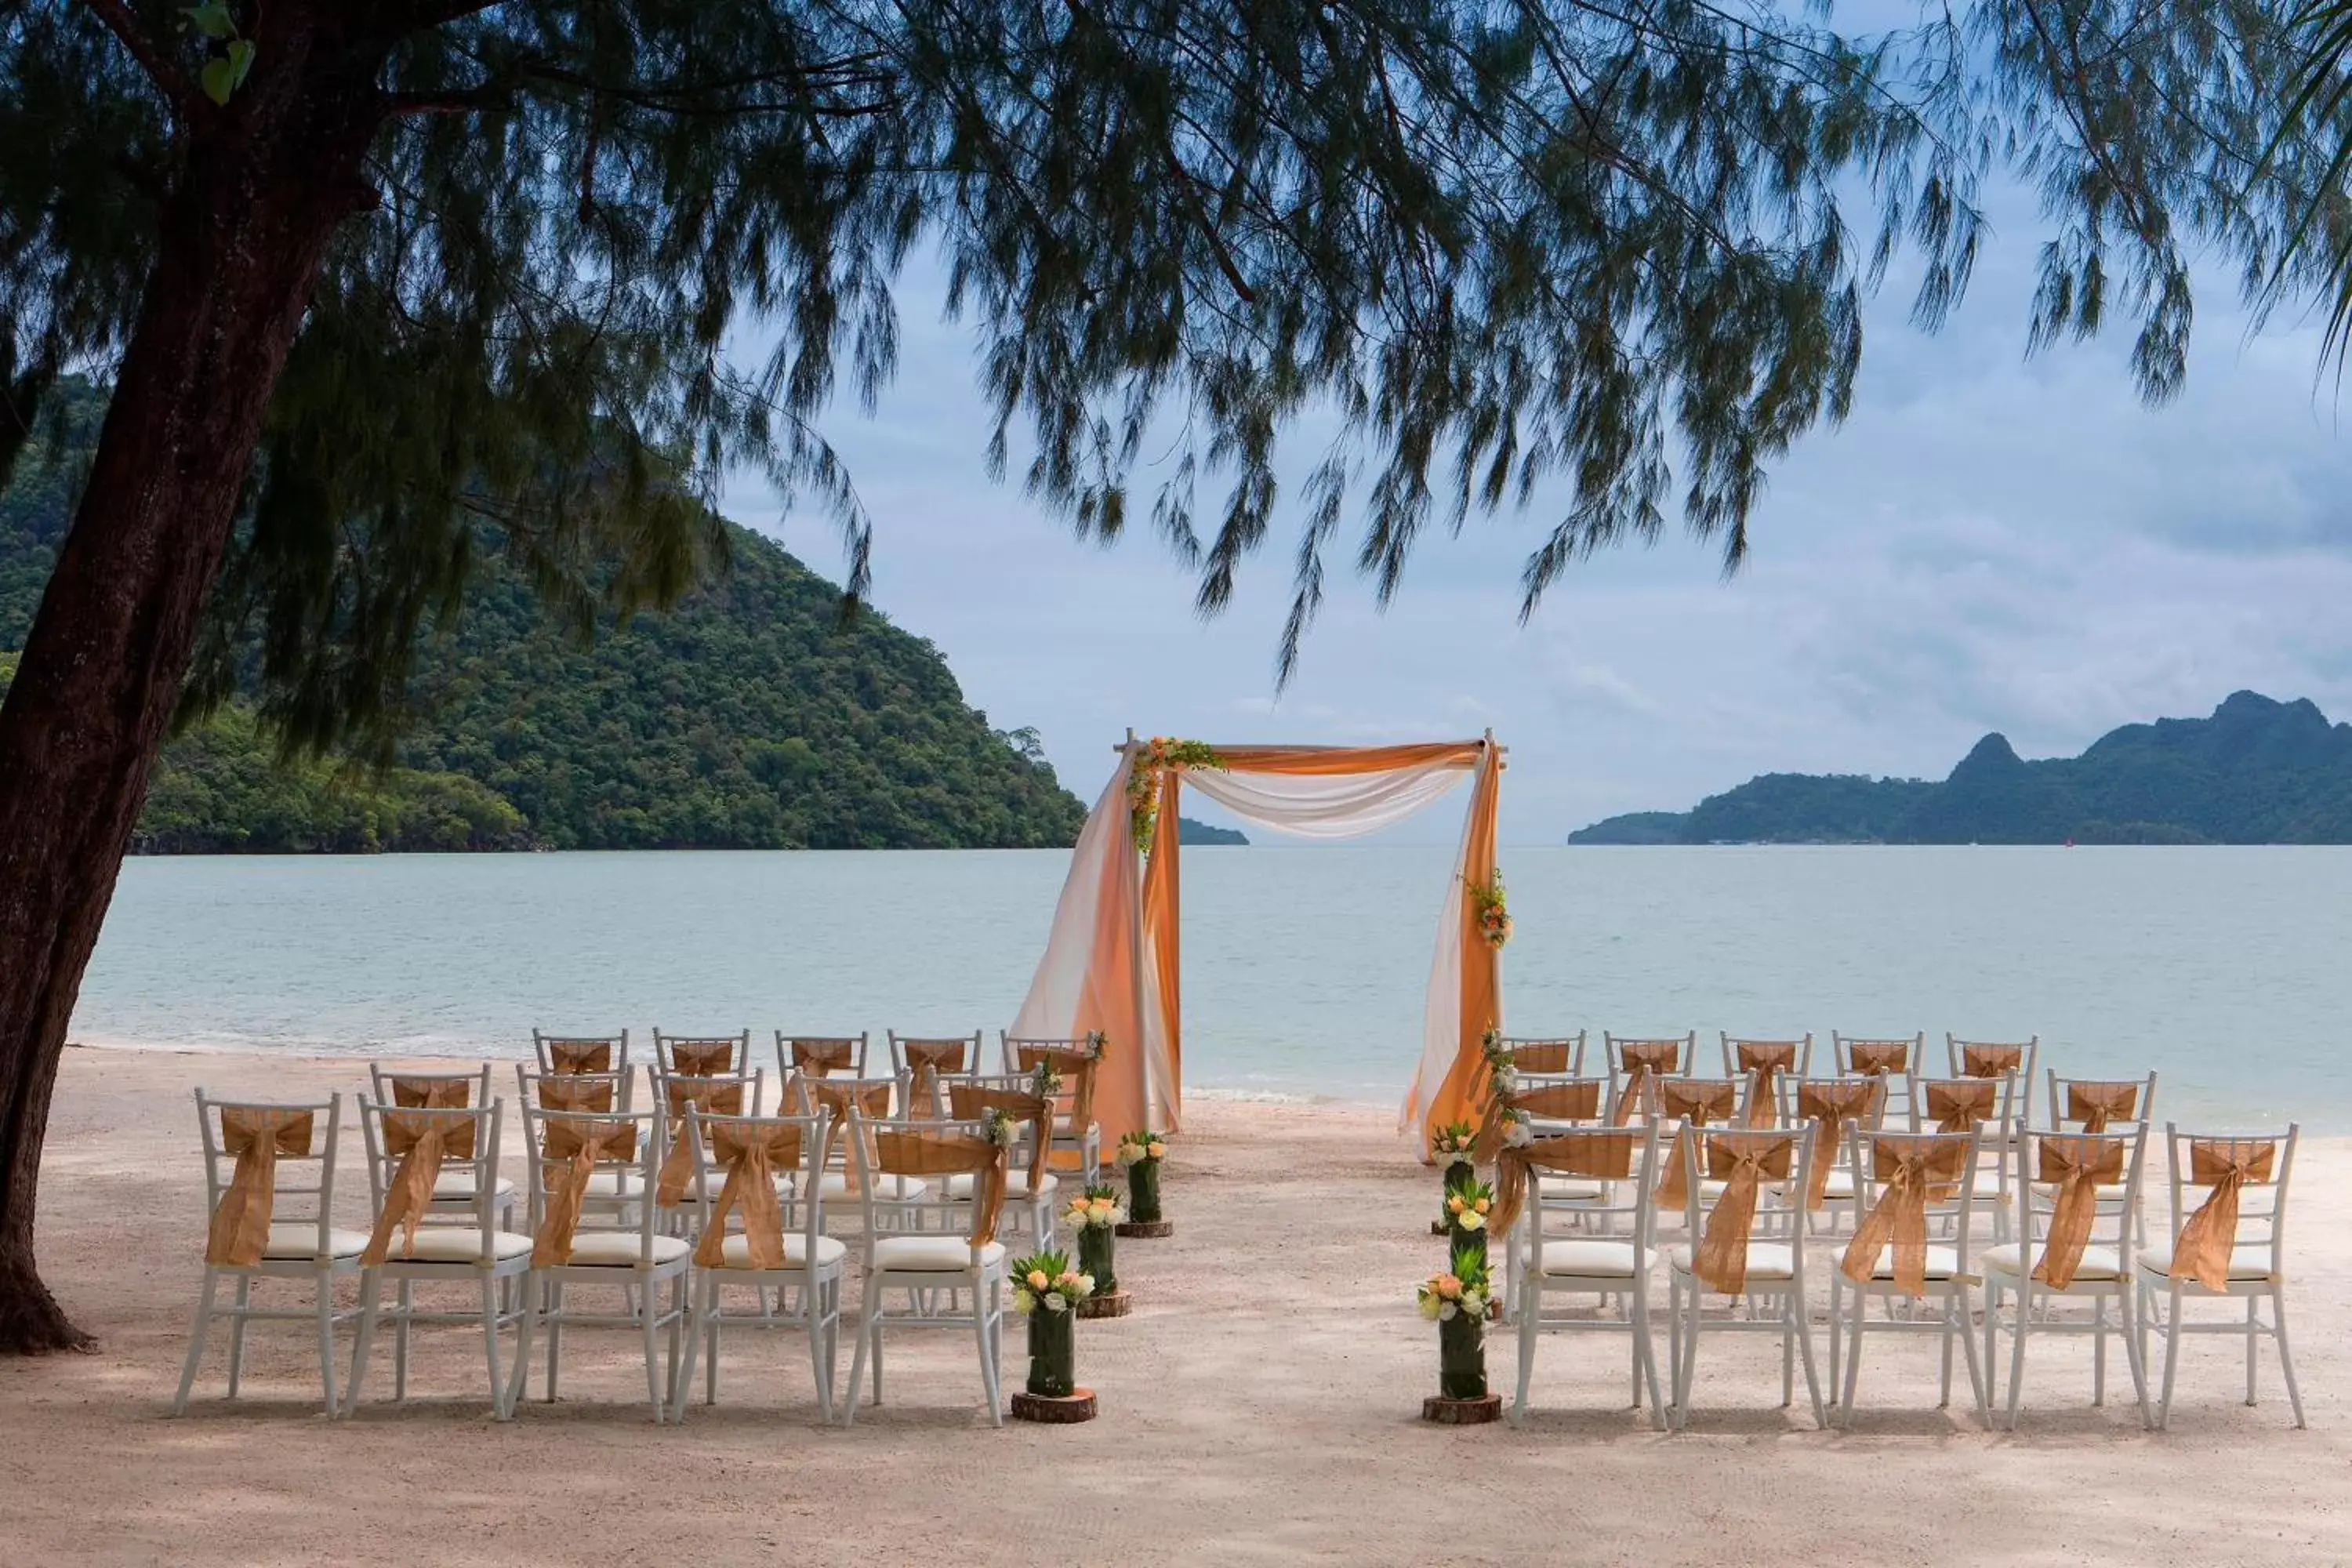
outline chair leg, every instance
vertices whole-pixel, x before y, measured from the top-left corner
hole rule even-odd
[[[1958,1337],[1964,1352],[1972,1392],[1981,1422],[1989,1430],[1991,1426],[1989,1352],[1987,1364],[1980,1364],[1977,1351],[1977,1340],[1969,1321],[1970,1307],[1966,1288],[1962,1287],[1955,1292],[1954,1307],[1958,1321]]]
[[[2246,1310],[2245,1319],[2246,1406],[2254,1406],[2257,1402],[2258,1343],[2258,1298],[2251,1295],[2245,1298]]]
[[[2147,1372],[2139,1350],[2140,1342],[2135,1308],[2136,1286],[2127,1282],[2118,1300],[2118,1311],[2122,1321],[2124,1348],[2144,1429],[2151,1428],[2154,1424]]]
[[[2092,1402],[2094,1408],[2103,1408],[2105,1404],[2107,1329],[2106,1300],[2104,1296],[2094,1298],[2094,1396]]]
[[[2165,1364],[2156,1425],[2159,1430],[2167,1429],[2180,1352],[2179,1333],[2182,1294],[2179,1285],[2175,1280],[2168,1290],[2167,1312],[2160,1334],[2165,1352]]]
[[[973,1325],[984,1393],[993,1425],[1003,1425],[998,1395],[999,1369],[992,1354],[987,1305],[982,1289],[976,1282],[973,1290]]]
[[[1789,1326],[1793,1315],[1801,1315],[1803,1309],[1802,1297],[1794,1297],[1792,1305],[1790,1298],[1784,1298],[1782,1308],[1782,1384],[1780,1408],[1789,1408],[1793,1402],[1795,1359],[1795,1346]]]
[[[1637,1281],[1637,1289],[1629,1300],[1629,1311],[1633,1314],[1633,1333],[1642,1375],[1646,1383],[1654,1429],[1665,1430],[1668,1423],[1667,1403],[1662,1394],[1656,1359],[1656,1352],[1643,1282]]]
[[[1523,1300],[1517,1304],[1516,1323],[1517,1371],[1515,1397],[1508,1415],[1514,1427],[1523,1423],[1536,1351],[1536,1325],[1540,1314],[1537,1304]],[[1638,1405],[1640,1382],[1640,1352],[1637,1340],[1633,1348],[1635,1400]]]
[[[2015,1429],[2021,1399],[2026,1341],[2033,1307],[2032,1293],[2028,1283],[2021,1278],[2017,1293],[2011,1323],[2012,1340],[2006,1424],[2011,1430]]]
[[[667,1418],[667,1395],[662,1384],[658,1322],[661,1316],[659,1302],[660,1291],[656,1282],[648,1279],[644,1286],[644,1310],[639,1316],[649,1396],[656,1424],[663,1424]]]
[[[339,1412],[334,1348],[333,1271],[322,1268],[315,1276],[319,1342],[325,1414],[331,1421]]]
[[[1793,1336],[1797,1352],[1801,1363],[1811,1405],[1818,1428],[1826,1429],[1829,1425],[1827,1411],[1817,1370],[1803,1297],[1792,1290],[1784,1300],[1784,1347],[1789,1336]]]
[[[355,1410],[372,1353],[373,1338],[380,1308],[381,1280],[379,1269],[369,1268],[362,1271],[361,1289],[361,1317],[356,1334],[351,1371],[346,1382],[344,1400],[347,1414]]]
[[[246,1315],[250,1307],[251,1275],[239,1273],[229,1350],[227,1397],[233,1400],[239,1395],[247,1319]]]
[[[502,1419],[511,1419],[526,1392],[533,1354],[533,1342],[543,1296],[544,1279],[537,1271],[526,1271],[515,1281],[520,1317],[514,1371],[506,1393]]]
[[[194,1382],[203,1359],[210,1318],[213,1312],[218,1277],[218,1270],[209,1266],[205,1268],[201,1293],[192,1323],[188,1351],[184,1364],[183,1374],[172,1406],[173,1415],[184,1414]]]
[[[550,1277],[541,1285],[541,1298],[547,1326],[547,1366],[545,1400],[551,1404],[558,1398],[561,1349],[563,1332],[562,1301],[563,1285],[561,1278]]]
[[[405,1279],[399,1282],[395,1311],[395,1402],[405,1401],[411,1320],[413,1310],[413,1283]]]
[[[715,1406],[718,1402],[720,1344],[723,1327],[721,1321],[719,1281],[707,1273],[702,1280],[701,1327],[706,1353],[705,1378],[705,1404]],[[698,1336],[690,1333],[687,1385],[691,1383],[692,1345]],[[759,1291],[763,1300],[769,1295],[763,1286]]]
[[[833,1419],[833,1388],[831,1364],[836,1321],[823,1310],[824,1287],[814,1283],[803,1286],[802,1290],[814,1378],[823,1422],[829,1426]]]
[[[870,1284],[861,1303],[861,1311],[847,1400],[843,1412],[844,1426],[853,1425],[865,1368],[869,1353],[869,1339],[873,1331],[876,1305]]]
[[[1843,1383],[1838,1382],[1836,1373],[1832,1373],[1832,1385],[1839,1389],[1840,1424],[1850,1427],[1856,1395],[1867,1301],[1867,1297],[1858,1286],[1854,1291],[1850,1321],[1844,1327],[1846,1342],[1843,1356]],[[1838,1364],[1838,1345],[1841,1326],[1833,1315],[1830,1333],[1833,1366]]]
[[[486,1272],[481,1279],[481,1305],[487,1368],[494,1416],[503,1416],[503,1380],[499,1344],[499,1303],[503,1294],[503,1281]]]
[[[2282,1371],[2296,1427],[2303,1430],[2305,1424],[2289,1345],[2284,1304],[2284,1289],[2274,1283],[2269,1290],[2273,1310],[2273,1332],[2276,1342]]]
[[[1844,1277],[1841,1268],[1832,1268],[1830,1272],[1830,1299],[1829,1371],[1830,1385],[1833,1391],[1843,1387],[1842,1375],[1843,1341],[1845,1336],[1841,1331],[1844,1310]],[[1784,1393],[1784,1405],[1789,1396]]]
[[[1949,1408],[1954,1364],[1955,1304],[1958,1299],[1953,1288],[1948,1288],[1941,1301],[1943,1322],[1940,1339],[1939,1409]]]

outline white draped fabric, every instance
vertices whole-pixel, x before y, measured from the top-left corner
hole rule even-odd
[[[1298,836],[1318,838],[1344,838],[1377,832],[1416,813],[1456,785],[1465,774],[1459,763],[1444,763],[1370,773],[1332,775],[1258,774],[1202,769],[1185,772],[1184,785],[1255,823]]]
[[[1142,990],[1133,934],[1139,924],[1139,881],[1138,858],[1131,847],[1127,792],[1132,761],[1125,752],[1082,829],[1057,906],[1044,957],[1010,1032],[1018,1038],[1074,1038],[1089,1028],[1105,1027],[1105,1016],[1131,1016]],[[1150,1062],[1151,1020],[1145,1018],[1147,1083],[1166,1079],[1166,1061]],[[1101,920],[1105,909],[1125,908],[1129,916],[1124,922]],[[1115,951],[1098,952],[1105,931],[1116,931]],[[1101,994],[1103,988],[1125,984],[1127,999]],[[1132,1039],[1114,1040],[1115,1048],[1132,1048]],[[1148,1089],[1145,1117],[1151,1116]]]

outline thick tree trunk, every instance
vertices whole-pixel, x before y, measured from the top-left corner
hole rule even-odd
[[[360,178],[361,160],[382,108],[370,70],[324,58],[321,37],[275,27],[249,88],[226,112],[191,130],[185,171],[162,212],[157,258],[118,377],[84,491],[0,714],[0,1354],[89,1347],[37,1277],[33,1244],[37,1175],[51,1092],[70,1016],[191,657],[201,615],[225,552],[267,409],[335,226],[373,199]]]

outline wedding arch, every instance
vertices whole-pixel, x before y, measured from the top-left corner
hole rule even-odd
[[[1373,833],[1429,805],[1468,774],[1473,787],[1458,855],[1444,898],[1424,1011],[1422,1058],[1400,1113],[1400,1129],[1419,1125],[1424,1135],[1439,1122],[1471,1119],[1485,1067],[1480,1043],[1486,1029],[1501,1027],[1500,943],[1486,934],[1501,906],[1496,825],[1504,752],[1488,731],[1478,740],[1374,747],[1217,746],[1129,733],[1113,774],[1081,830],[1042,962],[1011,1032],[1018,1038],[1075,1038],[1099,1030],[1112,1047],[1095,1081],[1094,1110],[1108,1139],[1144,1127],[1172,1131],[1181,1122],[1179,804],[1186,784],[1248,821],[1308,837],[1337,838]]]

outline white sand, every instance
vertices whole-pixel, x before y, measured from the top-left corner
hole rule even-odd
[[[2021,1430],[1988,1434],[1969,1407],[1936,1410],[1933,1341],[1872,1341],[1854,1432],[1816,1432],[1805,1409],[1778,1410],[1778,1346],[1763,1339],[1710,1341],[1689,1432],[1664,1437],[1626,1406],[1623,1341],[1587,1335],[1546,1339],[1528,1427],[1433,1428],[1416,1415],[1435,1378],[1435,1331],[1412,1312],[1410,1289],[1439,1259],[1426,1229],[1433,1184],[1377,1112],[1200,1102],[1167,1176],[1173,1240],[1124,1244],[1118,1272],[1138,1300],[1132,1318],[1080,1325],[1080,1380],[1099,1391],[1102,1418],[1082,1427],[987,1426],[969,1336],[910,1331],[891,1341],[886,1405],[846,1431],[818,1425],[803,1339],[792,1331],[730,1336],[724,1404],[669,1430],[649,1423],[635,1337],[621,1331],[573,1331],[561,1405],[527,1404],[509,1426],[488,1418],[478,1330],[420,1330],[409,1404],[393,1406],[387,1336],[356,1419],[329,1425],[316,1414],[315,1336],[301,1323],[253,1327],[243,1400],[224,1403],[222,1331],[187,1418],[167,1415],[200,1272],[204,1202],[189,1086],[263,1097],[362,1087],[359,1062],[74,1049],[62,1070],[43,1183],[42,1266],[101,1353],[0,1365],[0,1564],[561,1563],[793,1562],[1335,1563],[2330,1563],[2352,1561],[2347,1500],[2347,1143],[2306,1143],[2297,1174],[2294,1317],[2310,1431],[2294,1432],[2273,1362],[2248,1409],[2237,1341],[2192,1341],[2168,1435],[2142,1431],[2117,1355],[2107,1409],[2089,1406],[2088,1341],[2034,1341]],[[362,1224],[365,1184],[355,1136],[343,1166],[352,1224]],[[1017,1324],[1007,1333],[1007,1386],[1021,1377]],[[1496,1387],[1513,1353],[1507,1335],[1491,1347]]]

